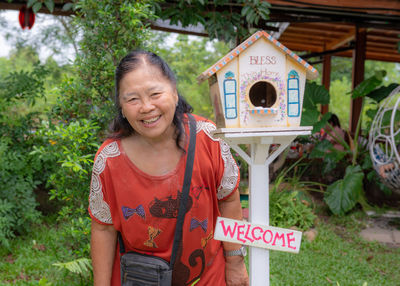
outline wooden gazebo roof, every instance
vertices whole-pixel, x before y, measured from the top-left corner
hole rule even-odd
[[[290,23],[280,34],[279,41],[289,48],[296,51],[302,51],[314,54],[326,54],[330,53],[339,56],[351,57],[357,28],[364,28],[366,32],[366,59],[394,62],[400,62],[399,44],[400,40],[400,1],[396,0],[333,0],[329,1],[313,0],[292,1],[274,0],[268,0],[272,4],[270,22]]]

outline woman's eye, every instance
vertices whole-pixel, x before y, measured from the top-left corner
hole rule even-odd
[[[160,96],[161,93],[154,93],[150,96],[155,97]]]

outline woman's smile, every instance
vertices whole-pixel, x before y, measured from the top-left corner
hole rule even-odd
[[[160,115],[149,119],[143,119],[142,122],[146,125],[153,125],[153,123],[155,123],[159,120],[161,116]]]
[[[134,70],[126,74],[122,79],[120,83],[120,104],[122,112],[126,119],[135,131],[135,135],[140,135],[143,139],[158,141],[172,139],[175,133],[175,127],[173,124],[173,120],[178,99],[176,88],[169,80],[165,78],[157,68],[144,64],[142,68]]]

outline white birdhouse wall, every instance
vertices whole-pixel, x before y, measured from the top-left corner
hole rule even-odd
[[[305,68],[298,64],[278,48],[270,43],[265,39],[260,39],[245,50],[220,69],[217,73],[217,78],[221,105],[225,120],[225,127],[229,128],[242,127],[278,127],[299,126],[300,122],[302,103],[305,81]]]

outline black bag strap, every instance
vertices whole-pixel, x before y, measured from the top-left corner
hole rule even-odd
[[[178,214],[177,218],[177,222],[176,226],[172,251],[170,262],[171,270],[175,262],[178,249],[182,238],[182,234],[183,224],[186,212],[187,199],[188,199],[191,182],[193,168],[193,164],[195,155],[196,135],[196,121],[192,114],[188,113],[189,121],[190,139],[187,153],[187,157],[184,178]],[[120,254],[125,253],[125,249],[121,233],[118,231],[118,238],[120,249]]]
[[[188,199],[191,182],[193,168],[193,164],[195,155],[196,135],[196,121],[192,115],[188,113],[189,120],[190,138],[188,150],[187,154],[187,158],[185,172],[179,209],[175,233],[171,257],[170,262],[171,267],[173,268],[176,259],[176,255],[182,238],[182,232],[183,224],[186,212],[187,201]]]

